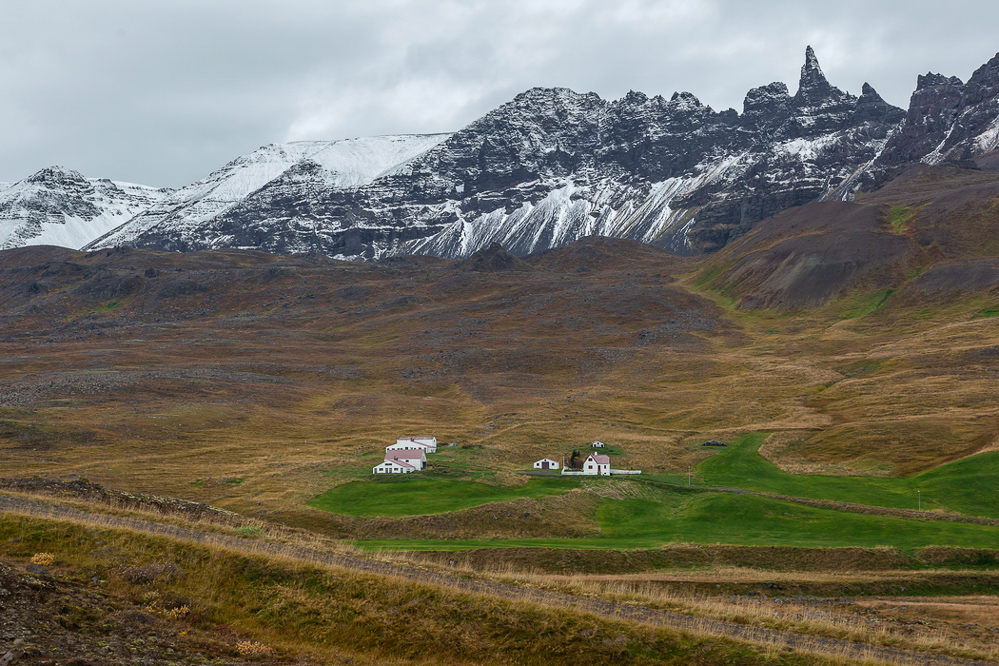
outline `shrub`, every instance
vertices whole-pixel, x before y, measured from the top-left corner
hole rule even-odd
[[[45,552],[40,552],[34,554],[31,558],[31,563],[41,566],[47,567],[50,566],[54,563],[55,559],[52,554]]]
[[[254,657],[271,655],[273,653],[273,649],[259,642],[255,641],[244,640],[239,642],[236,646],[236,650],[241,656]]]

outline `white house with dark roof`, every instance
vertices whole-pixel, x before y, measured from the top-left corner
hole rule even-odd
[[[435,453],[437,449],[437,442],[436,437],[432,437],[428,436],[424,437],[403,437],[397,438],[397,443],[386,448],[389,449],[409,449],[418,447],[425,449],[427,453]]]
[[[373,467],[372,474],[396,473],[408,473],[418,471],[416,467],[400,460],[392,459],[386,459],[385,461]]]
[[[533,463],[534,469],[549,470],[557,470],[561,469],[561,465],[559,462],[549,458],[544,458]]]
[[[393,460],[406,463],[413,466],[418,470],[422,470],[426,465],[426,451],[421,448],[414,448],[410,449],[386,449],[385,460]]]

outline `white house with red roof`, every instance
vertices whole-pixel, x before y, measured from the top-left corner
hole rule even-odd
[[[583,464],[583,475],[610,475],[610,456],[599,454],[590,454],[585,460]]]
[[[386,449],[385,460],[394,460],[406,463],[415,467],[419,470],[426,468],[426,451],[421,448],[415,448],[411,449]]]
[[[418,471],[417,467],[396,459],[388,459],[373,467],[372,474],[396,473],[408,473]]]
[[[427,453],[435,453],[437,450],[437,442],[436,437],[403,437],[397,438],[396,444],[388,446],[386,450],[395,449],[404,449],[421,448],[425,449]]]

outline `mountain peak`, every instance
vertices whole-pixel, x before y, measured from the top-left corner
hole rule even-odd
[[[27,178],[25,182],[36,183],[48,183],[52,182],[65,183],[70,182],[85,186],[89,185],[88,181],[80,172],[60,166],[55,165],[41,169]]]
[[[888,104],[870,84],[865,82],[862,88],[862,93],[857,101],[854,114],[856,121],[869,121],[889,123],[897,123],[905,117],[905,110]]]
[[[805,54],[806,60],[805,64],[802,68],[817,69],[821,71],[819,65],[818,60],[813,48],[809,45],[806,45],[806,49]]]
[[[927,74],[917,76],[916,92],[932,87],[943,86],[953,86],[958,87],[964,85],[959,77],[954,76],[948,77],[944,75],[931,72],[927,72]]]
[[[805,62],[802,66],[800,74],[798,96],[808,100],[825,98],[833,88],[827,80],[820,66],[812,46],[806,46]]]
[[[696,96],[689,92],[684,91],[682,92],[674,92],[668,103],[668,107],[673,110],[682,111],[689,111],[699,109],[704,106]]]

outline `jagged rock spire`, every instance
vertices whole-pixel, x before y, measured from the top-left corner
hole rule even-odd
[[[799,82],[799,87],[796,97],[801,100],[812,102],[826,98],[833,89],[827,80],[822,71],[814,51],[811,46],[806,46],[805,61],[802,67]]]

